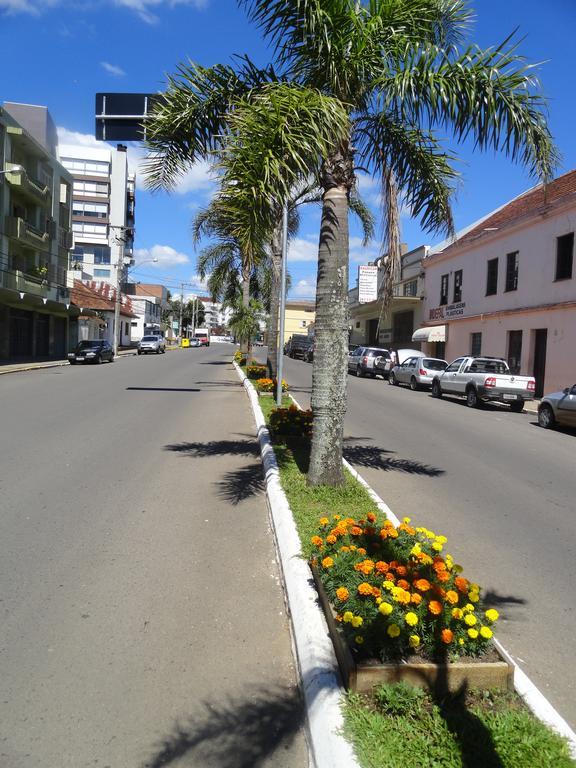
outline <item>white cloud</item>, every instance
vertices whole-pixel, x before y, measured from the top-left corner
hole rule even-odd
[[[126,75],[126,72],[122,68],[118,66],[105,61],[100,62],[103,69],[107,72],[113,76],[118,77],[122,77]]]
[[[108,4],[129,9],[136,13],[144,23],[152,24],[158,22],[158,17],[152,10],[160,11],[163,7],[171,8],[177,5],[187,5],[199,10],[206,7],[210,0],[108,0]],[[53,7],[64,4],[64,0],[0,0],[0,12],[3,10],[10,14],[25,13],[32,15],[37,15]]]
[[[318,235],[308,235],[303,238],[295,238],[289,242],[288,259],[288,263],[299,262],[317,261],[318,257]]]
[[[350,262],[353,262],[365,264],[378,258],[380,254],[381,250],[379,243],[374,240],[370,241],[366,246],[363,245],[363,241],[361,237],[357,237],[351,236],[349,242],[349,256]]]
[[[307,277],[309,278],[300,279],[295,286],[292,286],[289,293],[292,298],[303,298],[314,299],[316,292],[316,279],[312,277]]]
[[[207,284],[209,279],[210,275],[207,275],[203,280],[198,274],[194,274],[187,282],[187,286],[192,288],[199,292],[207,293],[209,289]]]
[[[142,262],[147,261],[146,267],[157,268],[187,264],[190,262],[190,258],[185,254],[177,251],[170,246],[157,244],[149,248],[143,248],[135,249],[135,256],[136,264],[134,268],[135,270]]]

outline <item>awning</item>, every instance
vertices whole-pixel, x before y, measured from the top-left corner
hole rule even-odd
[[[412,342],[445,342],[446,338],[446,325],[439,325],[437,326],[428,326],[419,328],[412,334]]]

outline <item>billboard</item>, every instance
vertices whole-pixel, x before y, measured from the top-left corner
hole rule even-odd
[[[359,303],[369,303],[377,300],[378,290],[378,267],[374,265],[360,265],[358,269],[358,299]]]
[[[151,110],[154,100],[161,98],[161,94],[123,93],[97,93],[95,107],[95,136],[97,140],[110,141],[140,141],[146,138],[144,121]]]

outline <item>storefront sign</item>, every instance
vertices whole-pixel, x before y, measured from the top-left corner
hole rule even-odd
[[[429,310],[429,320],[439,320],[447,318],[460,316],[464,315],[464,312],[466,305],[465,301],[435,308]]]
[[[359,265],[358,280],[358,300],[360,304],[372,302],[377,300],[378,290],[377,292],[378,271],[378,267],[371,265]]]
[[[378,336],[378,344],[389,343],[392,341],[393,332],[392,328],[387,328],[385,329],[380,329]]]

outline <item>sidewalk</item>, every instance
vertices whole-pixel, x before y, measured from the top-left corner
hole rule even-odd
[[[50,368],[64,366],[69,364],[67,359],[61,360],[35,361],[12,363],[4,363],[0,362],[0,375],[38,369],[45,368]],[[128,350],[122,350],[118,352],[118,356],[132,356],[137,354],[136,349],[130,349]]]

